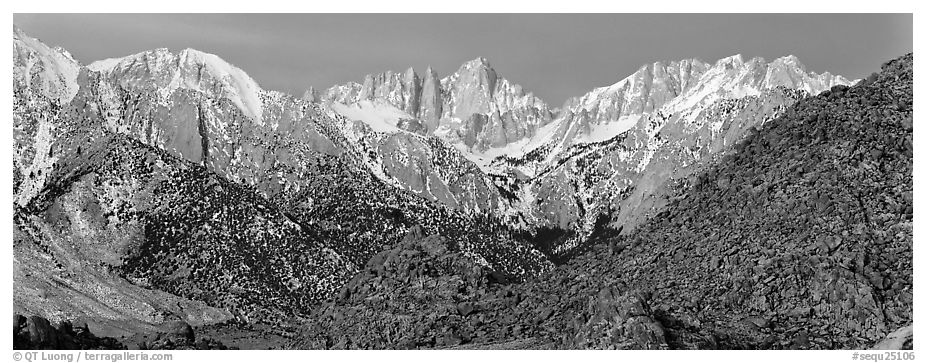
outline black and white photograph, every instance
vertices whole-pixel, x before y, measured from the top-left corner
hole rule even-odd
[[[658,350],[751,351],[841,351],[825,357],[847,361],[913,361],[913,13],[440,13],[334,13],[224,13],[217,7],[213,13],[12,13],[12,97],[10,234],[14,361],[223,360],[232,353],[183,351],[291,351],[283,360],[313,361],[329,350],[648,351],[632,360],[661,359]],[[616,352],[589,359],[616,362],[628,359]]]

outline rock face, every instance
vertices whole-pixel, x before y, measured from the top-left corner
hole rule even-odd
[[[88,67],[100,70],[100,81],[96,86],[104,104],[109,128],[203,166],[230,180],[256,188],[266,198],[281,202],[295,214],[304,215],[305,204],[300,199],[317,191],[315,183],[306,176],[317,175],[330,158],[336,159],[353,174],[372,174],[379,182],[355,175],[351,180],[365,179],[356,183],[358,193],[367,194],[374,190],[387,195],[381,183],[462,211],[486,211],[496,209],[500,202],[500,195],[488,178],[455,150],[435,140],[410,134],[394,135],[383,139],[366,125],[330,116],[327,109],[279,93],[261,90],[239,70],[214,56],[187,49],[176,56],[163,49],[117,59],[97,62]],[[409,110],[417,108],[421,80],[412,71],[401,74],[388,73],[368,78],[363,86],[355,88],[357,99],[385,97]],[[354,263],[361,264],[368,255],[362,253]],[[398,205],[420,204],[409,200]],[[191,73],[201,78],[187,80]]]
[[[303,95],[302,100],[309,102],[318,102],[320,98],[319,92],[313,87],[309,87],[309,88]]]
[[[55,321],[90,316],[106,316],[113,324],[102,323],[93,328],[108,333],[124,333],[126,328],[142,330],[150,329],[166,315],[184,313],[196,323],[217,322],[231,318],[229,313],[202,303],[133,285],[112,272],[109,267],[121,265],[121,249],[142,233],[132,212],[125,213],[124,204],[133,198],[120,193],[141,193],[145,188],[139,185],[107,184],[116,180],[102,178],[93,170],[112,143],[111,136],[106,133],[97,110],[97,101],[86,86],[93,78],[85,68],[76,74],[71,87],[74,91],[63,104],[58,96],[51,98],[35,86],[53,82],[65,74],[40,72],[41,66],[24,62],[14,62],[14,75],[33,74],[29,82],[14,81],[14,233],[14,304],[18,312],[49,317]],[[19,54],[40,58],[28,58],[41,64],[68,57],[61,50],[50,48],[14,29],[14,46]],[[131,150],[120,150],[119,155],[124,155]],[[58,55],[42,53],[59,51]]]
[[[217,56],[192,49],[185,49],[176,54],[171,53],[168,49],[162,48],[136,54],[128,57],[103,60],[89,64],[88,68],[114,78],[121,87],[136,90],[142,89],[154,92],[166,100],[175,92],[180,89],[197,91],[211,98],[224,99],[230,101],[253,120],[260,122],[263,111],[261,96],[262,90],[256,82],[241,70],[229,64]]]
[[[477,58],[462,65],[455,73],[439,80],[436,73],[429,67],[421,79],[411,68],[402,74],[390,72],[366,76],[362,85],[354,83],[332,87],[326,93],[326,100],[350,106],[363,101],[380,101],[402,111],[407,117],[420,120],[426,127],[419,129],[402,129],[427,135],[437,135],[468,153],[482,154],[490,149],[498,149],[535,135],[537,129],[552,120],[552,113],[543,101],[498,75],[485,58]]]
[[[819,75],[812,72],[808,72],[805,67],[796,56],[790,55],[785,57],[779,58],[768,64],[763,82],[766,87],[770,87],[781,86],[794,89],[798,89],[813,94],[819,93],[821,90],[825,90],[837,85],[847,85],[853,83],[849,80],[839,75],[833,75],[828,72]]]
[[[425,72],[423,77],[420,104],[418,116],[427,126],[427,133],[432,134],[438,129],[443,111],[442,93],[440,81],[436,72],[429,66]]]
[[[318,123],[310,121],[324,117],[294,98],[263,90],[242,71],[213,55],[189,49],[174,54],[164,48],[120,58],[96,62],[86,67],[97,75],[89,85],[99,96],[107,128],[206,167],[233,180],[255,185],[270,179],[275,164],[290,163],[294,152],[281,150],[282,144],[301,143],[317,153],[337,156],[345,151],[335,144]],[[261,187],[269,196],[276,192],[272,183]],[[287,136],[286,140],[273,139],[275,132]],[[292,177],[283,173],[284,178]]]
[[[421,93],[421,83],[419,77],[410,67],[405,73],[394,73],[390,71],[376,75],[368,75],[365,77],[355,100],[348,101],[352,103],[361,100],[371,100],[378,99],[385,100],[391,104],[398,105],[399,109],[410,115],[417,115],[419,107],[419,101]]]
[[[446,137],[452,142],[462,142],[470,150],[481,152],[495,148],[503,148],[512,143],[533,136],[538,128],[552,120],[552,115],[546,103],[506,79],[500,77],[485,58],[478,58],[463,64],[456,72],[441,81],[443,100],[442,126],[448,131]]]

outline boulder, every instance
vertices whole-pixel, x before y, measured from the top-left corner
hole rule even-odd
[[[39,349],[53,349],[58,347],[59,341],[58,331],[54,329],[48,320],[39,316],[31,316],[26,320],[25,330],[29,336],[29,341],[32,346]]]
[[[590,317],[579,330],[573,341],[571,348],[588,349],[668,349],[664,330],[662,326],[655,318],[643,294],[637,291],[623,292],[613,287],[606,287],[590,300],[588,310],[592,313]]]
[[[187,323],[183,321],[170,321],[161,325],[161,328],[165,334],[165,337],[169,339],[184,340],[191,343],[195,341],[195,334],[193,328]]]

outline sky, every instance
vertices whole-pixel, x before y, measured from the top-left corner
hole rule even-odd
[[[320,90],[349,81],[362,81],[364,75],[414,67],[420,75],[429,64],[441,78],[454,72],[463,62],[485,56],[499,75],[533,92],[553,106],[561,105],[566,99],[617,82],[647,63],[695,58],[712,63],[721,58],[740,53],[747,59],[757,56],[770,60],[793,53],[808,69],[820,73],[827,71],[854,79],[864,77],[878,70],[881,63],[912,51],[912,14],[14,14],[14,24],[47,44],[65,48],[83,64],[102,59],[124,56],[164,46],[174,51],[192,48],[218,55],[251,75],[263,88],[301,95],[310,85]]]

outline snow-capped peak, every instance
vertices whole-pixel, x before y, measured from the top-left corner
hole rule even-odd
[[[28,85],[34,80],[30,73],[36,71],[41,73],[40,80],[42,84],[30,86],[37,87],[48,97],[56,100],[61,104],[69,102],[77,94],[79,87],[77,83],[77,78],[81,65],[68,53],[59,47],[53,48],[46,45],[39,40],[28,36],[15,25],[13,30],[14,62],[14,79],[20,79]],[[16,74],[20,70],[26,74]]]
[[[168,95],[178,88],[182,88],[202,92],[215,97],[222,97],[231,101],[246,115],[256,121],[261,122],[262,108],[260,97],[262,90],[256,82],[242,70],[232,65],[216,55],[188,48],[174,54],[164,47],[119,58],[112,58],[94,62],[87,66],[90,70],[110,74],[118,74],[121,81],[131,84],[140,83],[153,85],[163,94]]]
[[[483,153],[490,149],[501,149],[535,135],[539,127],[548,123],[552,118],[547,105],[536,96],[519,85],[510,82],[499,76],[485,57],[479,57],[464,63],[453,73],[440,80],[430,65],[420,77],[410,68],[404,72],[387,72],[366,76],[362,84],[350,82],[329,88],[322,96],[323,100],[349,106],[365,100],[385,102],[404,112],[408,118],[419,122],[402,122],[406,130],[443,138],[467,153]],[[334,107],[349,119],[361,118],[358,111],[374,109],[367,104],[356,107]],[[365,119],[370,120],[373,115],[395,115],[391,112],[365,112]],[[391,116],[381,119],[379,123],[396,124]]]
[[[261,120],[262,108],[259,95],[261,90],[257,82],[240,69],[232,65],[215,55],[188,48],[180,52],[180,61],[190,65],[203,65],[214,76],[222,80],[224,84],[230,86],[225,89],[225,96],[241,108],[251,117],[256,120]],[[190,87],[195,88],[201,86],[201,81],[193,82],[186,78]]]
[[[773,63],[782,63],[800,70],[807,71],[805,67],[797,57],[793,55],[789,55],[787,56],[781,57],[773,61]]]
[[[561,122],[562,126],[558,132],[561,146],[566,147],[575,143],[598,142],[609,139],[630,129],[642,116],[658,109],[697,83],[709,65],[695,59],[686,59],[681,61],[665,62],[660,61],[642,66],[629,76],[611,85],[594,89],[582,97],[568,101],[563,107]],[[728,63],[742,63],[736,56],[725,58]],[[725,64],[725,60],[720,60],[718,66]]]
[[[715,67],[719,67],[723,66],[728,68],[733,67],[737,67],[741,66],[745,63],[741,54],[736,54],[720,59],[715,63]]]
[[[463,63],[461,69],[467,68],[465,69],[480,68],[493,68],[487,58],[481,56]]]
[[[697,116],[698,110],[719,100],[761,95],[768,90],[779,87],[801,90],[813,95],[839,84],[852,84],[844,78],[826,73],[820,75],[807,71],[798,58],[792,55],[779,58],[769,63],[758,56],[747,61],[740,53],[716,60],[712,65],[693,58],[670,62],[656,62],[642,66],[632,74],[609,86],[596,88],[581,97],[570,99],[564,105],[556,121],[559,125],[555,136],[559,150],[576,143],[598,142],[609,139],[629,130],[648,115],[658,111],[665,115],[684,113],[692,117]]]
[[[779,86],[802,90],[812,94],[816,94],[839,84],[846,85],[850,85],[854,83],[841,76],[834,76],[828,72],[821,74],[817,74],[813,72],[808,72],[802,62],[796,56],[790,55],[776,59],[768,64],[767,71],[765,74],[763,85],[766,88],[773,88]]]

